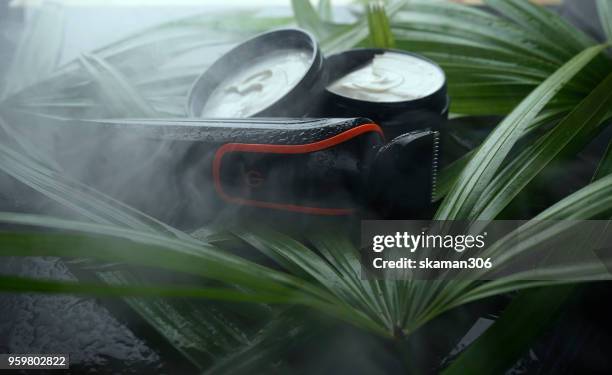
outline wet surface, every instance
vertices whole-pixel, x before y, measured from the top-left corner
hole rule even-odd
[[[0,353],[66,353],[70,355],[71,367],[81,373],[121,373],[125,374],[138,373],[154,373],[167,372],[159,354],[138,337],[117,317],[113,316],[107,308],[94,298],[64,295],[18,294],[0,294]],[[3,258],[0,267],[0,273],[6,274],[63,280],[76,280],[63,262],[55,258]]]

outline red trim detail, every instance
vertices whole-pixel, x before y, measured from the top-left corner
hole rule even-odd
[[[245,152],[262,153],[285,154],[297,154],[313,152],[332,147],[368,132],[375,132],[384,137],[382,129],[376,124],[363,124],[326,139],[312,143],[300,145],[251,144],[237,143],[231,143],[225,144],[217,150],[214,157],[212,174],[215,188],[220,197],[225,200],[232,203],[258,207],[285,210],[302,213],[324,215],[348,215],[353,213],[354,209],[311,207],[246,199],[227,195],[223,189],[220,179],[221,162],[224,155],[231,152]]]

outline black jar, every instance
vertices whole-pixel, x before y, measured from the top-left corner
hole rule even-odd
[[[318,115],[326,117],[347,117],[360,116],[370,118],[382,126],[387,139],[391,139],[414,130],[428,129],[439,131],[443,123],[447,120],[450,101],[447,93],[446,80],[443,70],[436,63],[422,56],[404,51],[383,49],[354,49],[328,56],[325,63],[329,73],[327,87],[324,92],[322,101],[323,105]],[[387,52],[407,55],[420,60],[439,70],[443,77],[443,83],[431,93],[412,100],[394,101],[370,101],[347,96],[333,92],[329,88],[334,82],[363,67],[372,61],[376,55],[380,55]]]
[[[309,33],[300,29],[288,28],[275,30],[261,34],[240,44],[222,56],[196,80],[190,92],[187,107],[188,114],[192,117],[304,117],[313,115],[313,109],[320,108],[320,104],[327,81],[327,75],[324,66],[324,59],[315,38]],[[297,51],[304,60],[303,74],[291,85],[284,85],[277,93],[273,101],[245,115],[217,116],[209,116],[203,112],[207,103],[215,91],[221,88],[242,72],[252,67],[256,64],[265,64],[265,59],[270,56],[286,56]]]

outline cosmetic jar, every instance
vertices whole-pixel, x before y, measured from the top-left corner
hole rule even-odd
[[[299,29],[288,28],[275,30],[261,34],[240,44],[222,56],[196,80],[189,94],[187,112],[192,117],[215,118],[281,117],[304,117],[312,115],[312,109],[320,106],[327,79],[323,56],[315,39],[310,33]]]
[[[379,49],[354,49],[332,55],[327,58],[325,64],[329,73],[327,85],[323,95],[320,116],[331,117],[364,116],[371,119],[381,125],[388,140],[411,131],[426,129],[438,131],[443,123],[447,120],[450,101],[447,92],[445,72],[435,63],[419,55],[403,51]]]

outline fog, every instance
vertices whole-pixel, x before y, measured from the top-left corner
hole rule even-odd
[[[11,9],[14,21],[5,33],[16,38],[9,44],[21,43],[21,47],[14,49],[15,61],[5,69],[8,87],[0,109],[7,147],[19,149],[52,170],[83,183],[173,225],[189,223],[190,228],[201,226],[212,218],[222,216],[217,208],[210,202],[212,184],[202,180],[210,173],[205,152],[191,160],[201,160],[183,166],[193,144],[158,141],[131,136],[128,132],[103,131],[96,125],[83,120],[91,119],[184,117],[188,91],[193,81],[222,53],[257,30],[249,30],[239,33],[222,30],[206,32],[206,25],[171,26],[165,30],[150,29],[158,24],[201,14],[204,23],[213,21],[224,14],[219,5],[173,7],[169,5],[137,8],[97,6],[73,6],[59,7],[54,3],[45,3],[41,6]],[[37,62],[21,67],[19,61],[43,60],[37,72],[28,72]],[[278,17],[278,11],[255,12],[266,17]],[[3,176],[3,187],[9,186],[8,176]],[[39,47],[59,50],[35,52]],[[280,13],[289,15],[289,8],[283,8]],[[40,81],[35,80],[34,73],[40,73]],[[150,30],[143,35],[138,35],[139,30]],[[56,68],[43,65],[55,63]],[[21,25],[21,33],[14,29]],[[96,55],[83,55],[92,51]],[[20,81],[18,74],[25,76]]]

